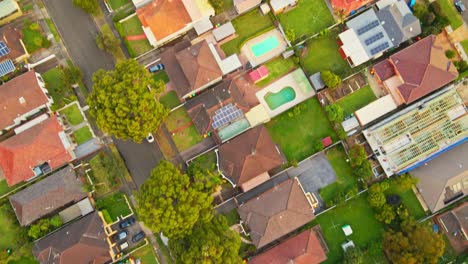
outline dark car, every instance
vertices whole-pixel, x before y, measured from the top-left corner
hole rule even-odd
[[[134,224],[135,222],[135,218],[133,217],[131,217],[119,223],[119,227],[122,229],[126,228]]]
[[[126,231],[123,231],[119,232],[119,233],[115,235],[115,239],[118,241],[123,240],[127,237],[128,233]]]
[[[140,231],[140,232],[133,236],[132,238],[132,242],[135,243],[141,240],[145,237],[145,233],[142,231]]]
[[[466,9],[466,8],[462,1],[460,0],[459,0],[455,2],[455,6],[459,13],[463,13]]]
[[[157,64],[149,68],[149,72],[154,73],[165,69],[165,68],[164,64],[160,63],[158,64]]]

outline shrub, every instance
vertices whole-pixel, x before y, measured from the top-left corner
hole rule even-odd
[[[287,29],[285,33],[287,39],[291,42],[295,42],[296,38],[296,34],[294,30],[292,29]]]
[[[85,11],[86,12],[92,15],[96,15],[99,14],[100,10],[100,8],[97,0],[73,0],[73,4],[78,7],[79,7]]]
[[[322,71],[321,73],[321,77],[323,81],[327,87],[333,89],[337,87],[341,84],[342,81],[340,77],[330,71]]]
[[[436,18],[436,15],[432,12],[426,12],[423,17],[422,21],[425,26],[429,26],[433,23]]]
[[[336,131],[337,135],[339,139],[343,140],[347,138],[347,135],[345,131],[341,125],[340,126]]]
[[[39,31],[40,29],[40,27],[38,23],[31,23],[28,27],[30,30],[35,31]]]
[[[366,179],[370,178],[373,174],[371,166],[371,164],[368,160],[364,160],[359,166],[353,168],[353,175],[358,178],[365,179]]]
[[[363,146],[356,144],[349,150],[349,156],[351,161],[351,165],[352,167],[356,167],[360,166],[363,162],[367,160],[367,155]]]
[[[343,263],[346,264],[360,264],[364,263],[364,254],[359,248],[355,247],[350,247],[352,248],[349,248],[345,251],[344,256]]]
[[[396,177],[396,181],[400,188],[403,192],[410,190],[414,185],[418,183],[418,179],[411,176],[411,175],[407,173]]]
[[[209,2],[211,5],[215,10],[217,14],[222,13],[224,8],[224,1],[222,0],[209,0]]]
[[[386,198],[384,194],[384,191],[389,187],[388,183],[382,182],[383,183],[378,183],[374,184],[369,188],[368,193],[368,201],[371,206],[375,209],[380,209],[385,203],[386,205]]]
[[[43,45],[43,38],[41,37],[35,37],[33,41],[34,43],[34,45],[39,46],[39,47]]]
[[[445,51],[445,56],[449,59],[453,59],[456,55],[455,51],[453,50],[449,50]]]
[[[458,71],[460,73],[464,72],[468,70],[468,65],[466,61],[462,60],[454,62],[454,64]]]
[[[386,204],[384,204],[379,210],[375,217],[377,220],[386,224],[389,224],[395,219],[396,215],[394,208],[390,205]]]
[[[330,121],[335,122],[342,122],[344,118],[344,111],[342,107],[336,104],[332,104],[327,106],[326,105],[325,110],[327,115]]]

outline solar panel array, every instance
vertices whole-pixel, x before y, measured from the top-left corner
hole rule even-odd
[[[390,47],[389,43],[387,42],[385,42],[381,44],[370,50],[372,56],[383,51],[389,47]]]
[[[7,74],[14,71],[15,69],[15,67],[12,61],[11,60],[7,60],[0,63],[0,77],[2,77]]]
[[[381,32],[378,33],[365,40],[365,43],[367,46],[383,38],[384,36],[385,35]]]
[[[358,35],[361,35],[378,26],[379,25],[379,21],[378,20],[374,20],[374,21],[361,28],[358,29],[357,32]]]
[[[7,46],[3,41],[0,41],[0,57],[3,56],[7,55],[10,51]]]
[[[233,104],[229,104],[215,111],[215,114],[213,118],[213,128],[217,129],[217,128],[221,127],[238,118],[243,116],[243,112],[235,106]]]

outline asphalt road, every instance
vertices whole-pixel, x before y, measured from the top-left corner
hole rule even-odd
[[[92,84],[92,74],[99,69],[113,69],[114,63],[112,56],[98,48],[95,43],[95,37],[99,32],[92,18],[85,12],[78,8],[74,7],[71,0],[43,0],[50,15],[54,21],[61,35],[67,49],[75,64],[80,67],[83,73],[84,82],[90,91]]]
[[[468,10],[464,10],[466,11],[461,14],[465,23],[468,24]],[[468,0],[462,0],[462,1],[464,4],[467,9],[468,7]]]

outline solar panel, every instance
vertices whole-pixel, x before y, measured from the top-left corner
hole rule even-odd
[[[370,50],[372,56],[385,50],[386,49],[390,46],[388,42],[384,42],[386,43],[383,43]]]
[[[365,40],[365,43],[367,46],[377,41],[378,40],[382,39],[384,36],[385,35],[381,32],[378,33]]]
[[[15,67],[12,61],[11,60],[7,60],[0,63],[0,77],[2,77],[7,74],[14,71],[15,69]]]
[[[364,27],[358,29],[357,32],[358,35],[361,35],[370,30],[378,26],[379,25],[379,21],[377,20],[375,20],[365,26],[362,26]]]
[[[213,123],[212,127],[216,129],[225,125],[233,120],[243,116],[243,112],[235,106],[233,104],[229,104],[215,111],[215,115],[213,117]]]
[[[4,56],[8,54],[10,51],[6,45],[3,41],[0,41],[0,56]]]

